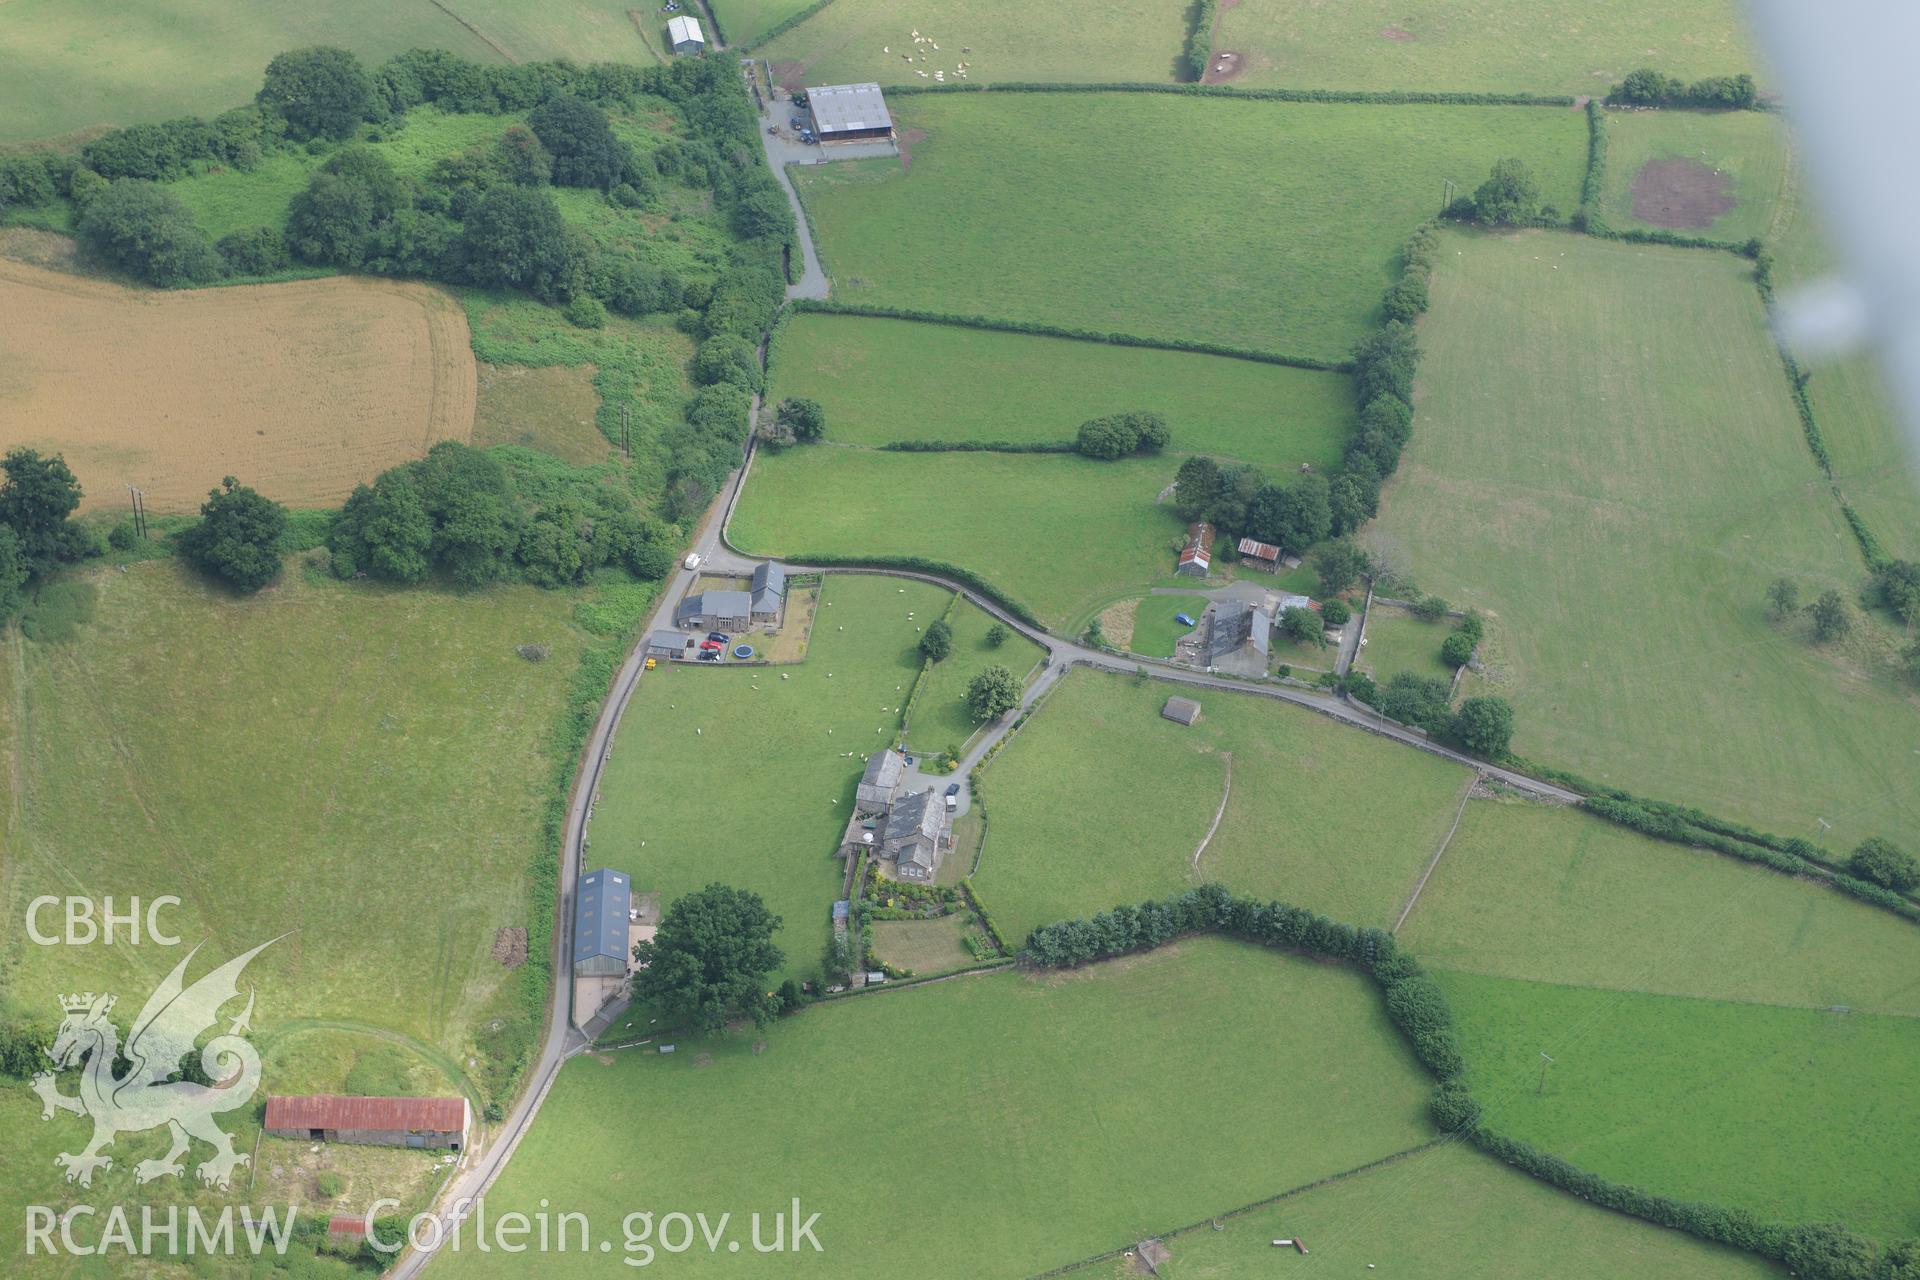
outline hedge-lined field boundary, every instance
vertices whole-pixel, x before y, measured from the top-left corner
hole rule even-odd
[[[1388,931],[1374,927],[1355,927],[1285,903],[1237,895],[1218,884],[1206,884],[1165,900],[1151,900],[1038,927],[1020,951],[1021,964],[1039,968],[1075,968],[1091,961],[1150,951],[1183,937],[1214,933],[1264,946],[1353,965],[1374,982],[1386,1014],[1435,1081],[1431,1111],[1436,1126],[1521,1171],[1600,1206],[1703,1239],[1782,1261],[1807,1280],[1858,1280],[1852,1259],[1879,1255],[1879,1245],[1837,1224],[1765,1223],[1747,1210],[1662,1196],[1592,1174],[1529,1143],[1499,1134],[1481,1124],[1483,1112],[1462,1081],[1464,1068],[1451,1007],[1439,985]]]
[[[792,310],[820,314],[891,319],[1135,347],[1162,349],[1328,372],[1352,372],[1352,363],[1183,339],[1166,339],[972,315],[868,304],[838,302],[830,299],[796,299],[791,302]]]
[[[1573,107],[1576,101],[1572,96],[1457,92],[1305,90],[1280,88],[1246,89],[1232,86],[1189,83],[1125,82],[1069,83],[1047,82],[1003,82],[990,84],[921,84],[886,86],[885,93],[890,96],[960,93],[1152,93],[1240,100],[1330,104]]]
[[[929,575],[946,580],[945,585],[958,584],[983,596],[1029,627],[1044,632],[1045,627],[1027,606],[972,571],[946,562],[920,557],[877,554],[856,556],[806,553],[781,553],[778,558],[787,563],[832,568]]]
[[[830,5],[834,0],[816,0],[812,4],[778,23],[746,44],[737,47],[734,51],[740,53],[751,53],[766,45],[776,38],[813,17]]]
[[[1219,0],[1195,0],[1193,7],[1194,17],[1183,53],[1183,64],[1191,82],[1198,83],[1202,81],[1211,63],[1211,53]]]

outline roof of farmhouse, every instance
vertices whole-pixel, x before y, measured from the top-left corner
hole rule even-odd
[[[668,28],[671,42],[677,44],[687,40],[705,44],[703,33],[697,20],[689,16],[683,15],[669,19]]]
[[[892,122],[878,83],[865,83],[807,88],[808,101],[817,125],[825,133],[892,128]]]

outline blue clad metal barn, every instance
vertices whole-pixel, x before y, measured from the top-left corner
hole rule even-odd
[[[631,961],[628,944],[631,889],[628,875],[601,867],[581,877],[577,887],[573,950],[573,973],[577,976],[625,976]]]

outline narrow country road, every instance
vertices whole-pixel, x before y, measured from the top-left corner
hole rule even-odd
[[[570,969],[574,901],[588,814],[621,719],[644,670],[645,636],[673,618],[673,610],[701,572],[746,573],[760,560],[736,551],[726,534],[753,461],[755,442],[751,434],[741,466],[735,469],[695,535],[691,550],[700,557],[698,571],[678,567],[665,583],[655,608],[635,634],[635,644],[613,681],[588,740],[569,800],[560,865],[552,950],[554,980],[541,1052],[528,1073],[529,1084],[481,1152],[470,1157],[446,1184],[431,1212],[441,1226],[437,1239],[449,1241],[476,1201],[490,1189],[532,1124],[566,1060],[590,1047],[572,1021]],[[788,565],[790,571],[876,574],[928,582],[950,589],[1044,649],[1046,666],[1024,693],[1020,706],[975,743],[952,778],[962,783],[961,812],[971,803],[968,774],[1064,674],[1074,666],[1131,674],[1143,671],[1151,678],[1175,684],[1226,690],[1288,702],[1459,763],[1525,794],[1560,803],[1578,803],[1579,793],[1468,757],[1340,699],[1288,687],[1240,680],[1177,666],[1165,660],[1095,650],[1032,626],[969,587],[929,573],[876,567]],[[803,266],[800,279],[786,290],[789,298],[825,298],[829,282],[820,268],[809,227],[785,169],[790,147],[762,129],[762,147],[794,210]],[[410,1280],[429,1264],[439,1250],[408,1249],[385,1274],[397,1280]],[[757,423],[762,401],[756,393],[752,421]]]

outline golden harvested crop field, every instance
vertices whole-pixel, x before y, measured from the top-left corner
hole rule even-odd
[[[464,313],[448,294],[418,284],[346,278],[163,293],[133,290],[0,260],[0,449],[24,445],[63,454],[85,488],[84,510],[125,502],[124,482],[139,485],[154,513],[192,511],[227,473],[294,507],[336,506],[361,482],[445,439],[468,440],[474,423],[477,375]]]

